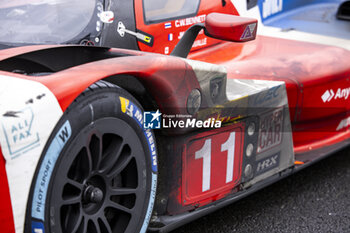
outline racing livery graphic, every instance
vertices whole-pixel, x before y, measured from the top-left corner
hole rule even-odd
[[[253,0],[222,1],[202,0],[109,0],[85,0],[83,5],[79,0],[15,0],[0,3],[1,34],[0,39],[0,163],[1,195],[0,218],[1,232],[54,232],[58,233],[117,232],[121,233],[168,232],[184,224],[240,199],[296,172],[348,145],[350,133],[350,64],[349,1]]]

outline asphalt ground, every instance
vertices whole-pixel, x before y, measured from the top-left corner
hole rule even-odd
[[[256,233],[261,232],[267,233],[280,232],[321,232],[350,233],[350,148],[347,148],[295,174],[272,185],[239,201],[202,218],[188,224],[172,232],[173,233],[219,233],[242,232]]]

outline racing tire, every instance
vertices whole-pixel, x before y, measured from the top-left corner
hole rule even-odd
[[[156,147],[153,132],[149,130],[144,130],[142,125],[143,115],[142,107],[128,92],[117,86],[104,81],[99,81],[88,88],[68,107],[53,131],[45,147],[33,180],[26,216],[26,232],[66,233],[70,232],[85,233],[125,233],[146,232],[152,213],[156,192],[157,174]]]

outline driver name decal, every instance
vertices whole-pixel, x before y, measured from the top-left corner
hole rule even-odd
[[[201,15],[197,16],[184,19],[180,19],[175,21],[175,26],[176,28],[181,27],[190,26],[198,23],[202,23],[205,22],[206,16],[207,15]]]

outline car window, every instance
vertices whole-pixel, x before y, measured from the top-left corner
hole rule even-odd
[[[7,0],[0,0],[0,28],[1,32],[0,37],[0,42],[8,44],[25,43],[31,44],[62,43],[73,38],[82,32],[86,28],[93,16],[96,6],[96,0],[84,0],[84,3],[80,0]]]
[[[200,4],[200,0],[143,0],[143,3],[146,23],[148,24],[160,22],[172,19],[176,19],[190,16],[196,14]]]

